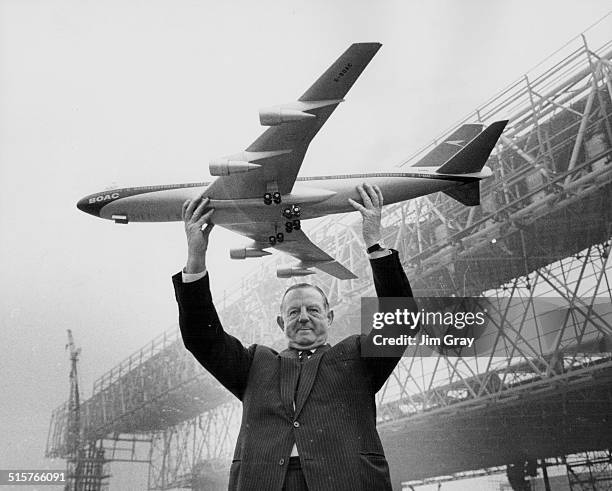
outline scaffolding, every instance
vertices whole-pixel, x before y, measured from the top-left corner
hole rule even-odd
[[[588,452],[575,456],[575,460],[566,462],[567,474],[569,481],[570,489],[577,491],[589,491],[593,490],[604,491],[612,490],[612,454],[609,450],[605,452]]]
[[[582,35],[449,129],[438,142],[463,123],[510,119],[489,164],[495,177],[483,182],[481,207],[464,207],[442,193],[387,207],[384,215],[385,243],[398,250],[416,296],[469,296],[486,298],[498,314],[488,337],[492,348],[486,355],[465,352],[461,357],[410,349],[377,397],[379,429],[395,482],[415,487],[442,476],[456,477],[489,469],[519,469],[527,463],[610,449],[612,427],[607,418],[612,412],[612,294],[609,257],[612,246],[612,42],[607,39],[594,50]],[[81,431],[84,442],[134,441],[124,459],[149,462],[149,489],[187,488],[218,489],[226,475],[240,416],[239,405],[185,351],[175,329],[156,339],[96,381],[92,397],[81,405]],[[330,303],[337,313],[331,341],[359,332],[359,300],[373,294],[368,263],[363,254],[359,221],[351,214],[318,220],[314,226],[303,225],[312,239],[360,277],[346,282],[321,274],[312,281],[329,293]],[[215,300],[223,322],[244,344],[259,343],[280,347],[284,341],[279,330],[260,321],[274,318],[285,283],[271,280],[282,258],[267,258],[232,291]],[[47,455],[65,456],[65,433],[60,430],[68,409],[63,405],[53,413]],[[552,331],[543,323],[542,304],[554,303],[557,321]],[[410,165],[431,149],[435,142],[400,165]],[[611,16],[596,28],[609,37]],[[145,446],[145,456],[133,449]]]
[[[82,433],[80,393],[78,379],[78,360],[81,352],[80,348],[76,348],[71,330],[68,330],[68,342],[66,346],[70,353],[71,368],[69,377],[70,385],[69,399],[60,411],[53,412],[56,419],[52,421],[48,438],[47,457],[61,457],[67,460],[66,491],[99,491],[108,489],[108,479],[110,475],[107,468],[108,461],[105,457],[105,450],[100,442],[84,440]],[[50,452],[49,444],[52,440],[61,443]]]

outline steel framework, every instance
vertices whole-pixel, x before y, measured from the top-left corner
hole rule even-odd
[[[465,353],[460,357],[426,353],[419,348],[409,350],[377,397],[379,428],[395,481],[418,485],[431,477],[609,448],[612,436],[608,415],[612,413],[612,291],[609,278],[612,222],[612,42],[607,40],[593,51],[584,34],[444,133],[446,137],[462,122],[488,122],[506,117],[511,120],[490,163],[495,175],[482,188],[482,206],[466,208],[441,193],[390,207],[384,216],[385,242],[399,251],[417,296],[485,296],[498,314],[488,335],[492,349],[486,354]],[[239,405],[185,352],[175,330],[156,339],[95,382],[93,396],[82,404],[82,435],[89,442],[128,440],[148,448],[146,458],[134,450],[125,459],[150,461],[149,489],[168,489],[181,486],[196,489],[217,489],[224,476],[240,418]],[[322,219],[308,232],[314,240],[361,277],[343,282],[323,274],[313,281],[329,293],[338,321],[334,326],[332,342],[359,331],[359,299],[373,293],[360,236],[360,226],[351,215]],[[216,299],[224,324],[245,343],[283,344],[278,329],[260,322],[274,318],[285,283],[271,281],[279,260],[275,257],[265,260],[232,291]],[[66,407],[61,407],[53,413],[47,455],[65,456]],[[554,328],[543,321],[542,303],[554,297],[556,303]],[[596,28],[609,36],[612,16]],[[407,165],[432,148],[427,147],[401,165]]]
[[[108,461],[105,457],[105,450],[101,443],[94,440],[84,439],[82,434],[80,393],[78,379],[78,361],[81,350],[75,346],[71,330],[68,330],[68,343],[66,347],[70,352],[71,367],[69,376],[70,384],[70,392],[68,400],[58,414],[62,419],[60,424],[52,425],[50,429],[49,440],[61,441],[61,447],[55,451],[67,460],[67,475],[65,491],[99,491],[108,488],[108,480],[109,476],[107,466]]]
[[[579,491],[593,490],[606,491],[612,490],[612,453],[608,451],[606,452],[586,452],[578,456],[578,458],[572,462],[566,462],[567,472],[571,489]]]

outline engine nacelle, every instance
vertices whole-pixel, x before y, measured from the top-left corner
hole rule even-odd
[[[315,118],[316,115],[302,111],[302,110],[281,106],[273,106],[275,107],[264,108],[259,110],[260,124],[264,126],[276,126],[288,122],[292,122]]]
[[[307,276],[316,273],[312,270],[307,268],[299,267],[290,267],[286,268],[277,268],[277,278],[290,278],[296,276]]]
[[[272,254],[270,252],[255,248],[244,247],[238,248],[230,249],[230,259],[244,259],[254,257],[261,257]]]
[[[233,174],[248,172],[256,169],[260,167],[260,165],[251,162],[225,159],[210,161],[209,167],[209,171],[212,176],[225,176]]]

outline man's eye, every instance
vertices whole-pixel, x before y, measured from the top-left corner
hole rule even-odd
[[[297,315],[298,311],[296,310],[293,310],[289,311],[288,315],[291,317],[295,317]]]
[[[317,308],[310,308],[308,309],[309,313],[318,314],[320,313],[320,310]]]

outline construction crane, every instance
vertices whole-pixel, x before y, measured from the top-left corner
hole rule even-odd
[[[70,353],[71,368],[70,373],[70,392],[68,404],[68,420],[66,440],[69,455],[77,456],[80,444],[80,398],[77,371],[77,364],[81,349],[75,347],[72,331],[68,329],[68,341],[66,348]]]
[[[102,447],[98,447],[95,442],[89,442],[83,439],[81,432],[81,407],[77,365],[81,349],[75,346],[72,331],[68,329],[68,342],[65,348],[69,350],[71,363],[70,376],[70,395],[69,395],[65,438],[67,467],[67,483],[64,491],[96,491],[104,489],[108,476],[104,468],[106,462],[104,458],[104,451]]]
[[[67,460],[67,469],[68,481],[67,490],[80,490],[81,462],[82,452],[80,440],[80,397],[78,381],[77,362],[82,349],[76,348],[71,330],[68,328],[68,342],[65,347],[69,351],[71,367],[70,372],[70,391],[68,403],[68,420],[66,428]]]

